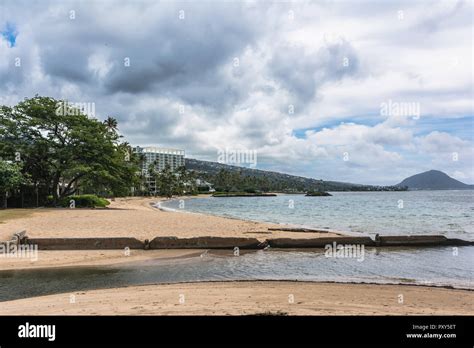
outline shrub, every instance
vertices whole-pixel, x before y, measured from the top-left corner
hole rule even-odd
[[[197,188],[198,192],[209,192],[209,186],[198,186]]]
[[[53,206],[53,199],[52,195],[48,195],[50,196],[47,196],[45,201],[44,204],[45,206],[49,207]]]
[[[74,200],[76,208],[103,208],[109,205],[111,203],[106,199],[102,198],[92,194],[85,194],[83,195],[77,195],[65,197],[59,200],[57,206],[65,207],[69,207],[71,203],[71,200]],[[53,197],[48,195],[46,203],[47,206],[53,206]]]

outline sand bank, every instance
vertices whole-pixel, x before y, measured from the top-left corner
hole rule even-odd
[[[5,302],[0,303],[0,315],[246,315],[255,314],[322,315],[473,315],[474,291],[417,286],[322,283],[281,281],[244,281],[242,282],[212,282],[140,286],[59,294]],[[71,294],[75,295],[75,303],[70,303]],[[403,303],[399,303],[399,295],[403,295]]]
[[[183,250],[171,249],[169,250],[130,250],[129,253],[121,250],[77,250],[57,251],[39,250],[37,256],[37,260],[30,258],[8,258],[0,257],[0,270],[44,268],[66,267],[87,266],[100,266],[111,265],[158,259],[169,259],[191,257],[199,256],[205,250]]]

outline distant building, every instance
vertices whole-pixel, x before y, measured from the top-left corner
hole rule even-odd
[[[215,190],[212,186],[212,184],[204,180],[198,178],[198,179],[195,180],[195,183],[198,188],[199,191],[215,192]]]
[[[153,147],[142,147],[138,146],[134,148],[134,152],[143,155],[145,160],[144,161],[141,169],[143,174],[147,179],[148,190],[156,193],[156,184],[155,179],[149,176],[149,170],[150,166],[155,166],[155,170],[158,172],[164,169],[168,165],[173,171],[180,167],[185,166],[185,151],[180,149]]]
[[[165,148],[155,147],[142,147],[138,146],[134,148],[134,152],[144,155],[145,160],[142,166],[142,172],[147,176],[150,165],[155,165],[155,169],[159,171],[163,170],[167,164],[169,165],[172,170],[176,170],[176,169],[185,165],[185,151],[180,149]]]

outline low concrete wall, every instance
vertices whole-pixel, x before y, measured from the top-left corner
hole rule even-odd
[[[381,236],[376,239],[376,244],[382,246],[431,246],[454,245],[471,245],[474,243],[458,239],[449,239],[444,236],[440,235],[413,235],[411,236]]]
[[[456,246],[463,246],[474,245],[474,241],[468,241],[455,238],[451,239],[452,238],[448,238],[445,243],[445,245]]]
[[[0,247],[4,250],[8,248],[12,245],[18,246],[18,245],[23,243],[26,237],[26,230],[24,230],[13,234],[10,240],[0,242]]]
[[[133,238],[124,238],[118,237],[116,238],[36,238],[26,239],[25,243],[38,245],[38,250],[76,250],[117,249],[124,249],[127,247],[131,249],[145,249],[145,243]]]
[[[316,229],[302,228],[288,228],[283,227],[279,228],[268,228],[269,231],[275,231],[294,232],[313,233],[329,233],[340,234],[332,231]]]
[[[380,246],[384,247],[399,246],[453,246],[474,245],[474,242],[466,241],[458,239],[449,239],[441,235],[420,235],[416,236],[378,236],[375,241],[368,237],[341,237],[305,239],[279,238],[266,240],[271,247],[278,248],[323,248],[328,244],[335,242],[338,244],[363,244],[366,246]]]
[[[14,234],[13,233],[12,239],[13,239],[17,241],[17,243],[22,243],[26,237],[26,230],[21,230],[23,231],[18,232]]]
[[[188,238],[166,237],[156,237],[150,242],[149,247],[151,249],[186,249],[190,248],[201,249],[231,249],[235,247],[238,247],[242,249],[262,249],[266,244],[261,242],[255,238],[219,237],[200,237]]]
[[[1,244],[8,244],[36,244],[39,250],[78,250],[123,249],[128,248],[135,249],[230,249],[237,247],[244,249],[262,249],[268,245],[274,248],[323,248],[327,245],[335,242],[339,244],[362,244],[366,246],[379,246],[383,247],[400,246],[451,246],[474,245],[474,242],[457,239],[449,239],[444,236],[378,236],[375,241],[368,237],[330,237],[306,239],[278,238],[271,239],[261,242],[255,238],[223,237],[199,237],[189,238],[167,237],[156,237],[150,243],[147,239],[143,242],[133,238],[120,237],[114,238],[29,238],[19,235],[9,241]]]
[[[374,246],[375,242],[371,238],[367,237],[323,237],[325,238],[304,239],[278,238],[266,240],[271,247],[278,248],[323,248],[327,245],[335,242],[338,244],[363,244],[367,246]]]

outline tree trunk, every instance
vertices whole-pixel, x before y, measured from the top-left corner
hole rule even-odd
[[[60,175],[58,174],[57,173],[53,181],[52,190],[53,200],[55,206],[59,201],[60,189],[59,185]]]
[[[7,209],[7,202],[8,196],[7,191],[5,191],[3,197],[3,203],[2,207],[3,209]]]

